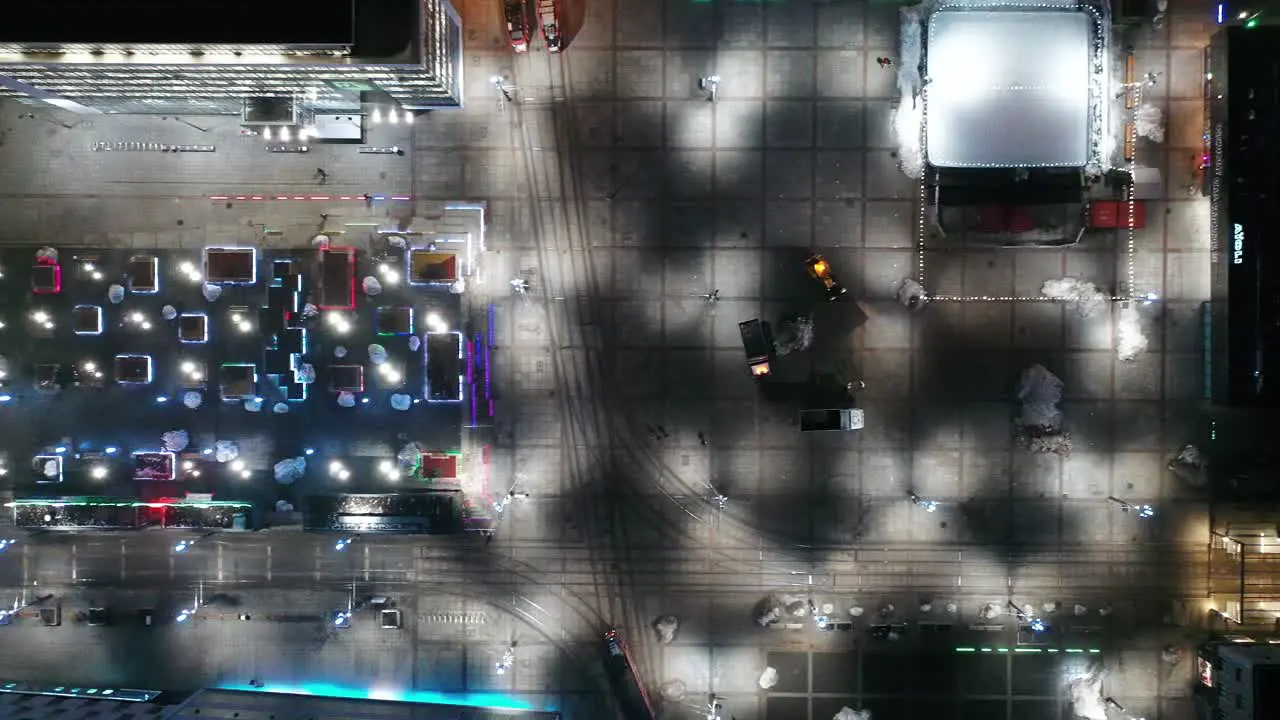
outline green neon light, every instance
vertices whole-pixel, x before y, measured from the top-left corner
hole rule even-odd
[[[961,653],[972,653],[976,651],[976,649],[971,647],[957,647],[954,652]]]
[[[1010,648],[1006,648],[1002,647],[995,650],[999,653],[1008,653]]]
[[[1096,654],[1101,653],[1101,649],[1089,649],[1088,652],[1092,654]]]
[[[1085,652],[1081,649],[1074,648],[1065,649],[1067,653],[1082,653]]]
[[[1055,648],[1051,648],[1046,650],[1048,651],[1046,652],[1053,653],[1058,653],[1060,649]]]
[[[1015,648],[1014,653],[1039,653],[1043,650],[1039,648],[1023,648]]]
[[[987,648],[983,647],[985,648],[981,648],[981,652],[985,652],[987,653],[992,652],[992,649],[991,648]]]

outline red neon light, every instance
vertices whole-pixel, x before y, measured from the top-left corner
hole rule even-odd
[[[62,288],[62,270],[60,265],[46,259],[42,259],[38,261],[37,267],[44,266],[51,266],[54,272],[53,283],[52,287],[33,287],[33,294],[57,294],[61,292]]]
[[[320,310],[350,310],[355,308],[357,291],[355,278],[356,262],[356,249],[348,246],[328,246],[320,250],[321,256],[321,277],[323,283],[324,275],[323,265],[327,254],[339,254],[344,256],[351,272],[345,278],[349,286],[349,302],[345,305],[322,305],[318,306]]]

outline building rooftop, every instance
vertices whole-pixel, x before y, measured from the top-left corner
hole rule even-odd
[[[926,132],[928,161],[936,167],[1083,167],[1089,159],[1090,51],[1093,40],[1092,17],[1079,11],[974,11],[942,9],[930,17],[927,39]]]
[[[0,9],[0,43],[41,45],[96,44],[134,45],[157,44],[198,45],[289,45],[305,47],[349,47],[363,43],[386,44],[379,38],[388,33],[396,38],[391,44],[400,45],[414,26],[411,20],[415,5],[409,0],[314,0],[301,4],[287,0],[42,0],[38,2],[6,3]],[[362,51],[361,55],[377,55],[382,53]]]

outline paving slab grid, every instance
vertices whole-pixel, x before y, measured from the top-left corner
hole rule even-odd
[[[1087,606],[1083,621],[1060,611],[1054,623],[1107,628],[1106,641],[1085,633],[1055,641],[1062,649],[1101,646],[1116,697],[1148,717],[1190,718],[1188,666],[1160,670],[1157,650],[1170,636],[1153,630],[1172,597],[1201,598],[1203,522],[1199,503],[1160,469],[1186,439],[1187,409],[1198,405],[1199,303],[1207,297],[1207,210],[1182,194],[1184,161],[1199,148],[1198,56],[1209,8],[1176,8],[1165,28],[1141,35],[1138,70],[1165,68],[1152,94],[1165,103],[1170,149],[1143,145],[1144,163],[1165,168],[1168,199],[1149,208],[1150,228],[1135,238],[1133,288],[1160,293],[1163,301],[1141,308],[1151,346],[1135,364],[1116,363],[1111,314],[1081,318],[1069,308],[1043,303],[942,303],[910,316],[894,301],[894,286],[918,268],[916,186],[896,169],[889,126],[894,80],[873,58],[895,54],[896,6],[859,2],[567,2],[572,42],[562,61],[507,53],[498,2],[465,2],[467,110],[423,115],[411,130],[383,128],[370,143],[413,147],[406,158],[355,155],[348,147],[275,157],[239,137],[232,120],[199,118],[200,129],[160,119],[18,120],[19,109],[0,107],[0,209],[7,241],[189,247],[231,240],[303,244],[315,231],[466,225],[442,207],[461,198],[487,201],[488,283],[469,295],[475,311],[497,305],[500,403],[496,478],[522,476],[533,496],[503,519],[495,551],[517,555],[526,544],[581,549],[578,533],[603,521],[568,518],[562,506],[599,490],[582,478],[601,456],[640,468],[631,503],[662,521],[642,530],[629,526],[620,572],[587,552],[538,566],[548,593],[566,605],[586,603],[630,630],[649,678],[684,680],[691,700],[710,690],[724,694],[736,718],[829,718],[834,702],[874,707],[877,717],[1050,717],[1064,698],[1062,684],[1033,680],[1068,671],[1013,655],[983,663],[984,681],[963,681],[963,700],[922,694],[924,687],[957,687],[945,641],[935,653],[905,642],[893,653],[850,634],[754,629],[750,610],[765,592],[790,589],[845,617],[852,607],[893,608],[895,622],[928,619],[954,601],[958,642],[987,601]],[[825,253],[858,302],[820,309],[817,346],[809,359],[783,359],[778,372],[803,378],[813,369],[864,380],[868,429],[853,436],[809,438],[794,431],[794,409],[764,399],[746,375],[735,323],[809,308],[815,299],[800,262],[812,247]],[[1112,288],[1131,260],[1104,239],[1067,252],[944,255],[926,246],[925,279],[934,293],[1035,295],[1043,278],[1075,272]],[[1037,361],[1063,377],[1076,449],[1069,458],[1025,456],[1013,449],[1007,428],[1018,372]],[[93,141],[218,142],[215,154],[93,153]],[[679,612],[685,627],[674,646],[655,647],[641,629],[658,612]],[[629,602],[565,594],[571,577],[609,577]],[[1157,520],[1141,525],[1105,500],[1110,494],[1160,506]],[[531,681],[569,698],[592,683],[566,673]],[[761,668],[775,662],[793,678],[766,695],[754,683]],[[733,498],[717,522],[703,499],[710,483]],[[515,274],[530,278],[536,290],[526,302],[502,292]],[[716,103],[708,102],[695,80],[713,72],[722,78]],[[927,517],[905,499],[911,489],[943,504]],[[1008,622],[974,647],[1014,645]],[[338,201],[367,192],[410,195],[413,201]],[[516,102],[505,103],[488,78],[502,75]],[[650,443],[644,425],[661,425],[669,437]],[[723,299],[711,308],[696,296],[715,289]],[[328,187],[314,185],[315,167],[329,169]],[[324,200],[250,200],[254,195],[308,197]]]

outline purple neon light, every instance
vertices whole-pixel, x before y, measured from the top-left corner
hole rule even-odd
[[[495,307],[492,303],[489,307],[488,318],[488,344],[490,348],[495,345]]]
[[[492,396],[491,389],[491,382],[492,374],[490,360],[491,349],[487,347],[484,351],[484,360],[483,358],[485,377],[485,397],[491,400]]]
[[[478,424],[477,418],[478,408],[478,399],[474,382],[471,386],[471,405],[472,425],[474,426]]]
[[[474,343],[468,340],[467,345],[467,381],[474,389],[475,360],[474,347]]]

